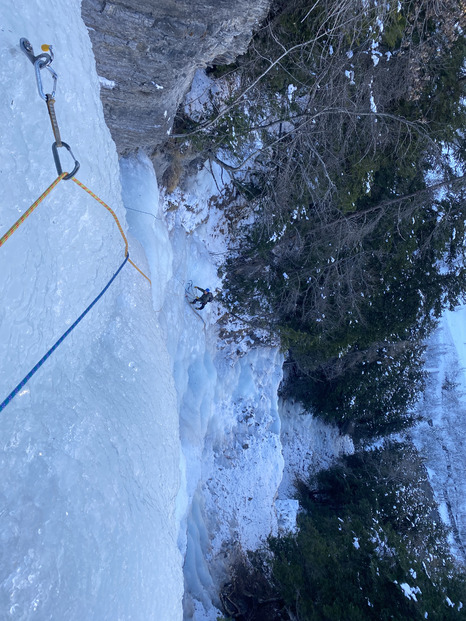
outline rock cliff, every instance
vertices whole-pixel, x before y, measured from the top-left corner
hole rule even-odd
[[[195,70],[214,64],[228,64],[246,50],[253,30],[266,15],[270,0],[138,0],[82,0],[82,17],[89,30],[102,87],[101,93],[106,121],[120,155],[140,149],[150,153],[167,139],[177,108],[191,83]]]

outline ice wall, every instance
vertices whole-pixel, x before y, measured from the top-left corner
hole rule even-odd
[[[105,295],[0,415],[0,449],[2,485],[0,492],[0,619],[130,620],[182,619],[182,560],[177,545],[176,499],[180,478],[180,455],[176,396],[166,346],[154,313],[149,284],[128,264]],[[2,9],[0,57],[0,105],[2,120],[0,151],[0,236],[4,233],[56,177],[51,148],[53,138],[45,102],[38,96],[33,66],[19,48],[20,37],[28,37],[38,54],[41,43],[54,44],[54,69],[59,73],[55,109],[63,140],[69,143],[82,166],[77,176],[114,209],[125,227],[116,150],[105,125],[99,95],[99,85],[88,35],[80,16],[80,0],[56,0],[48,4],[35,0],[21,0]],[[0,249],[0,399],[4,398],[98,294],[123,260],[125,250],[119,233],[109,213],[71,181],[63,181]],[[149,269],[140,247],[130,238],[131,258],[145,270]],[[50,75],[43,71],[45,92],[51,88]],[[61,153],[66,170],[72,161]]]

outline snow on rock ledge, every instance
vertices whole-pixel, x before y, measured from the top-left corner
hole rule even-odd
[[[282,450],[285,463],[285,467],[279,491],[279,499],[291,498],[295,493],[294,482],[297,477],[305,479],[310,475],[330,466],[334,463],[335,459],[344,454],[352,454],[354,450],[353,442],[349,436],[341,435],[337,428],[329,426],[311,415],[305,413],[302,406],[298,403],[280,400],[279,409],[282,423],[281,434]]]

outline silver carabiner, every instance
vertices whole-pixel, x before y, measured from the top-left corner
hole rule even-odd
[[[61,141],[61,147],[65,147],[70,154],[74,161],[74,167],[72,171],[63,177],[64,180],[68,180],[75,176],[80,167],[80,163],[75,157],[69,145],[63,141]],[[62,175],[63,171],[60,159],[58,152],[58,145],[55,141],[52,146],[52,151],[55,163],[58,176]]]
[[[50,65],[52,59],[48,60],[43,60],[42,56],[50,56],[47,54],[42,54],[37,57],[34,63],[35,72],[37,85],[39,94],[44,101],[47,101],[47,97],[43,89],[41,76],[40,71],[45,68],[52,74],[53,82],[53,89],[51,95],[52,99],[56,98],[55,97],[56,87],[58,76],[54,69]]]

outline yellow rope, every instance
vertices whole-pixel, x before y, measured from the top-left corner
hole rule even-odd
[[[0,239],[0,247],[4,244],[26,219],[46,197],[58,184],[64,177],[67,173],[65,172],[60,175],[31,206]]]
[[[4,244],[26,219],[48,195],[68,173],[64,171],[44,192],[13,225],[0,239],[0,247]],[[125,244],[125,256],[128,256],[129,252],[128,247],[128,242],[120,223],[114,211],[103,201],[81,182],[74,177],[71,177],[73,181],[90,195],[98,202],[108,210],[113,217],[116,223]],[[128,258],[128,262],[143,276],[144,276],[151,285],[151,280],[142,272],[132,260]]]
[[[117,225],[125,244],[125,255],[129,254],[128,247],[128,242],[123,230],[115,213],[110,207],[95,194],[81,182],[74,177],[72,177],[72,181],[73,181],[80,187],[84,190],[91,196],[99,203],[107,209],[113,217]]]
[[[129,258],[128,257],[128,262],[145,278],[147,279],[150,284],[151,284],[151,281],[139,267]]]
[[[125,255],[128,255],[128,242],[118,219],[114,211],[102,200],[81,182],[74,177],[71,177],[73,181],[90,195],[98,202],[104,207],[108,210],[113,217],[117,225],[125,244]],[[128,261],[143,277],[147,279],[151,285],[151,280],[144,274],[130,258]]]
[[[66,172],[61,172],[61,165],[55,148],[65,146],[72,155],[70,147],[66,143],[62,142],[59,129],[54,106],[55,100],[52,95],[46,94],[45,98],[55,140],[52,148],[57,169],[61,174],[13,225],[0,239],[0,247],[5,243],[26,219],[58,184],[65,177],[70,178],[98,202],[109,211],[116,223],[125,244],[125,256],[130,264],[151,284],[151,280],[145,275],[129,257],[128,241],[117,217],[115,213],[110,207],[88,188],[73,176],[73,177]],[[29,57],[33,54],[31,45],[25,38],[20,42]],[[42,65],[36,70],[39,92],[43,98],[40,76],[39,75],[40,71],[45,65]],[[44,44],[41,49],[45,52],[51,51],[51,46]],[[55,85],[57,77],[56,73],[49,67],[53,75]],[[79,163],[75,160],[75,173],[79,167]],[[53,54],[51,53],[50,61],[53,59]]]

